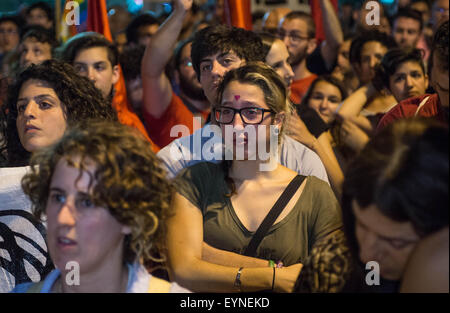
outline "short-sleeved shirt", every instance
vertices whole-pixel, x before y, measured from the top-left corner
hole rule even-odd
[[[255,257],[270,260],[280,260],[286,266],[305,261],[312,247],[315,242],[341,227],[340,207],[329,185],[314,177],[307,177],[305,186],[299,199],[292,210],[279,222],[271,226],[258,248]],[[230,198],[225,195],[230,192],[226,183],[223,169],[221,165],[207,162],[202,162],[186,169],[181,172],[174,181],[175,189],[195,206],[201,210],[203,217],[203,238],[206,243],[218,249],[243,254],[254,233],[246,229],[237,216],[232,206]]]
[[[440,103],[439,98],[437,94],[427,94],[420,96],[407,99],[400,102],[387,113],[384,116],[380,121],[377,127],[377,131],[378,133],[381,129],[397,120],[401,119],[415,116],[417,111],[417,116],[426,117],[432,117],[437,120],[443,123],[448,124],[448,111],[446,112]],[[428,98],[421,108],[418,107],[427,96]]]
[[[183,102],[182,99],[173,92],[171,101],[162,115],[158,118],[156,118],[149,113],[143,110],[143,117],[150,137],[158,146],[162,148],[168,145],[174,140],[183,136],[186,136],[191,134],[202,126],[202,120],[205,120],[207,116],[207,112],[202,112],[201,114],[197,115],[191,112]],[[171,134],[172,128],[177,125],[182,125],[182,128],[187,127],[187,133],[176,133]],[[198,115],[200,118],[199,124],[193,119]]]
[[[299,104],[309,88],[312,83],[318,76],[314,74],[311,75],[305,78],[293,81],[290,88],[291,88],[290,100],[295,104]]]

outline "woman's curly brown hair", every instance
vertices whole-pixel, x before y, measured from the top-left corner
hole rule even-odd
[[[16,121],[18,114],[16,105],[20,90],[23,84],[27,81],[32,79],[39,80],[45,83],[54,90],[61,103],[66,120],[69,127],[80,121],[93,118],[98,119],[117,120],[117,114],[108,101],[104,99],[101,93],[88,78],[79,76],[69,64],[54,60],[49,60],[37,65],[31,65],[19,74],[14,84],[9,87],[6,114],[7,118],[6,135],[5,133],[8,161],[10,166],[22,166],[27,164],[30,156],[30,153],[24,149],[20,141],[17,130]]]
[[[164,242],[166,231],[165,221],[169,217],[172,188],[159,161],[146,140],[140,133],[129,127],[115,122],[97,121],[92,120],[77,125],[67,132],[60,141],[33,154],[30,164],[31,172],[22,179],[22,188],[31,200],[33,212],[36,217],[41,219],[45,212],[53,173],[58,162],[63,159],[80,170],[80,177],[88,165],[94,163],[97,168],[91,177],[92,199],[96,206],[105,207],[122,224],[130,227],[132,231],[125,239],[124,256],[124,262],[129,263],[138,260],[145,262],[160,262],[164,260],[166,254]]]

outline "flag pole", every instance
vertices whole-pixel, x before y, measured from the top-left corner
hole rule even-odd
[[[58,40],[60,39],[61,25],[61,0],[55,0],[55,29],[56,39]]]

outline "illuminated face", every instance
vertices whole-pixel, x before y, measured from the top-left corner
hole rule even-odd
[[[233,147],[233,151],[235,159],[239,159],[239,150],[243,151],[243,159],[257,159],[258,145],[265,145],[266,152],[270,144],[270,125],[277,125],[281,128],[281,123],[279,119],[274,119],[274,114],[266,104],[263,91],[258,86],[251,84],[232,81],[226,87],[223,93],[222,101],[215,111],[215,118],[221,127],[223,136],[227,147]],[[265,132],[265,137],[258,137],[259,131]],[[247,108],[239,114],[232,109],[243,109]],[[231,135],[231,130],[235,131],[236,135]],[[243,130],[247,127],[246,131]]]
[[[411,9],[415,10],[421,13],[424,25],[429,22],[431,16],[429,7],[428,6],[425,0],[424,1],[418,2],[413,3],[410,5]]]
[[[52,26],[52,21],[48,19],[47,15],[45,11],[39,8],[34,8],[28,15],[26,19],[28,25],[38,25],[42,26],[47,29],[50,29]]]
[[[335,86],[329,83],[324,81],[319,81],[315,86],[312,92],[308,102],[308,106],[316,111],[325,123],[330,124],[335,118],[335,113],[337,108],[342,100],[342,96],[340,90]]]
[[[309,38],[308,33],[308,24],[302,19],[296,18],[294,19],[285,19],[283,20],[279,29],[279,34],[280,38],[285,44],[288,50],[290,56],[289,61],[293,67],[305,60],[308,54],[312,53],[315,47],[312,43],[314,39]]]
[[[273,43],[269,52],[266,57],[265,63],[272,67],[283,80],[287,88],[289,88],[292,82],[294,75],[292,68],[288,62],[289,54],[287,50],[286,46],[281,40],[276,39]]]
[[[80,75],[89,78],[102,93],[104,98],[107,98],[111,92],[113,85],[119,80],[119,70],[117,65],[113,67],[108,58],[107,48],[103,47],[93,47],[91,48],[83,49],[75,57],[73,64],[75,71]]]
[[[121,265],[123,258],[123,243],[125,235],[130,233],[129,227],[124,226],[115,219],[107,208],[96,206],[91,198],[95,182],[90,180],[93,179],[96,167],[93,163],[87,165],[85,171],[80,171],[79,164],[75,167],[62,157],[56,165],[51,181],[46,207],[47,223],[47,239],[49,251],[55,266],[61,270],[65,270],[67,262],[76,261],[80,265],[80,274],[100,271],[112,263]],[[72,158],[75,163],[79,162],[79,158]]]
[[[360,63],[355,65],[355,69],[361,84],[366,84],[370,82],[374,78],[375,74],[376,68],[380,63],[383,57],[386,53],[388,49],[380,43],[376,41],[371,41],[364,44],[361,53]]]
[[[14,22],[6,21],[0,24],[0,52],[8,52],[16,48],[19,43],[20,38],[19,35],[19,31],[17,26]]]
[[[392,94],[398,102],[411,97],[414,97],[425,94],[425,92],[428,87],[428,77],[424,74],[422,69],[420,65],[416,62],[407,61],[403,63],[398,66],[397,71],[389,78],[389,82],[390,90]]]
[[[19,92],[19,96],[16,105],[18,113],[16,124],[20,141],[25,150],[32,152],[52,144],[59,140],[63,135],[67,126],[66,120],[61,102],[54,90],[42,81],[33,79],[30,79],[23,84]]]
[[[420,238],[413,228],[411,222],[397,222],[383,215],[375,205],[369,205],[368,207],[361,209],[355,200],[352,204],[356,222],[355,230],[359,248],[359,258],[365,264],[370,261],[374,261],[378,262],[381,276],[386,279],[393,280],[398,280],[401,278],[407,262],[410,255]]]
[[[21,43],[20,48],[20,64],[21,68],[25,68],[32,64],[37,64],[41,63],[46,60],[52,59],[51,44],[47,43],[38,42],[34,37],[28,37]]]
[[[201,60],[200,65],[200,83],[205,95],[210,103],[210,104],[214,104],[216,101],[217,93],[217,89],[225,74],[229,71],[233,69],[238,68],[243,65],[245,61],[239,58],[232,50],[228,52],[219,52],[213,55],[205,57]]]
[[[398,46],[403,49],[408,48],[412,48],[416,47],[418,41],[421,35],[420,22],[414,19],[405,17],[400,17],[395,20],[393,30],[393,36]]]

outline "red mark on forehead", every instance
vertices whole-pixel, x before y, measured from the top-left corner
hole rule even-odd
[[[235,95],[234,97],[236,101],[240,99],[240,95]]]

